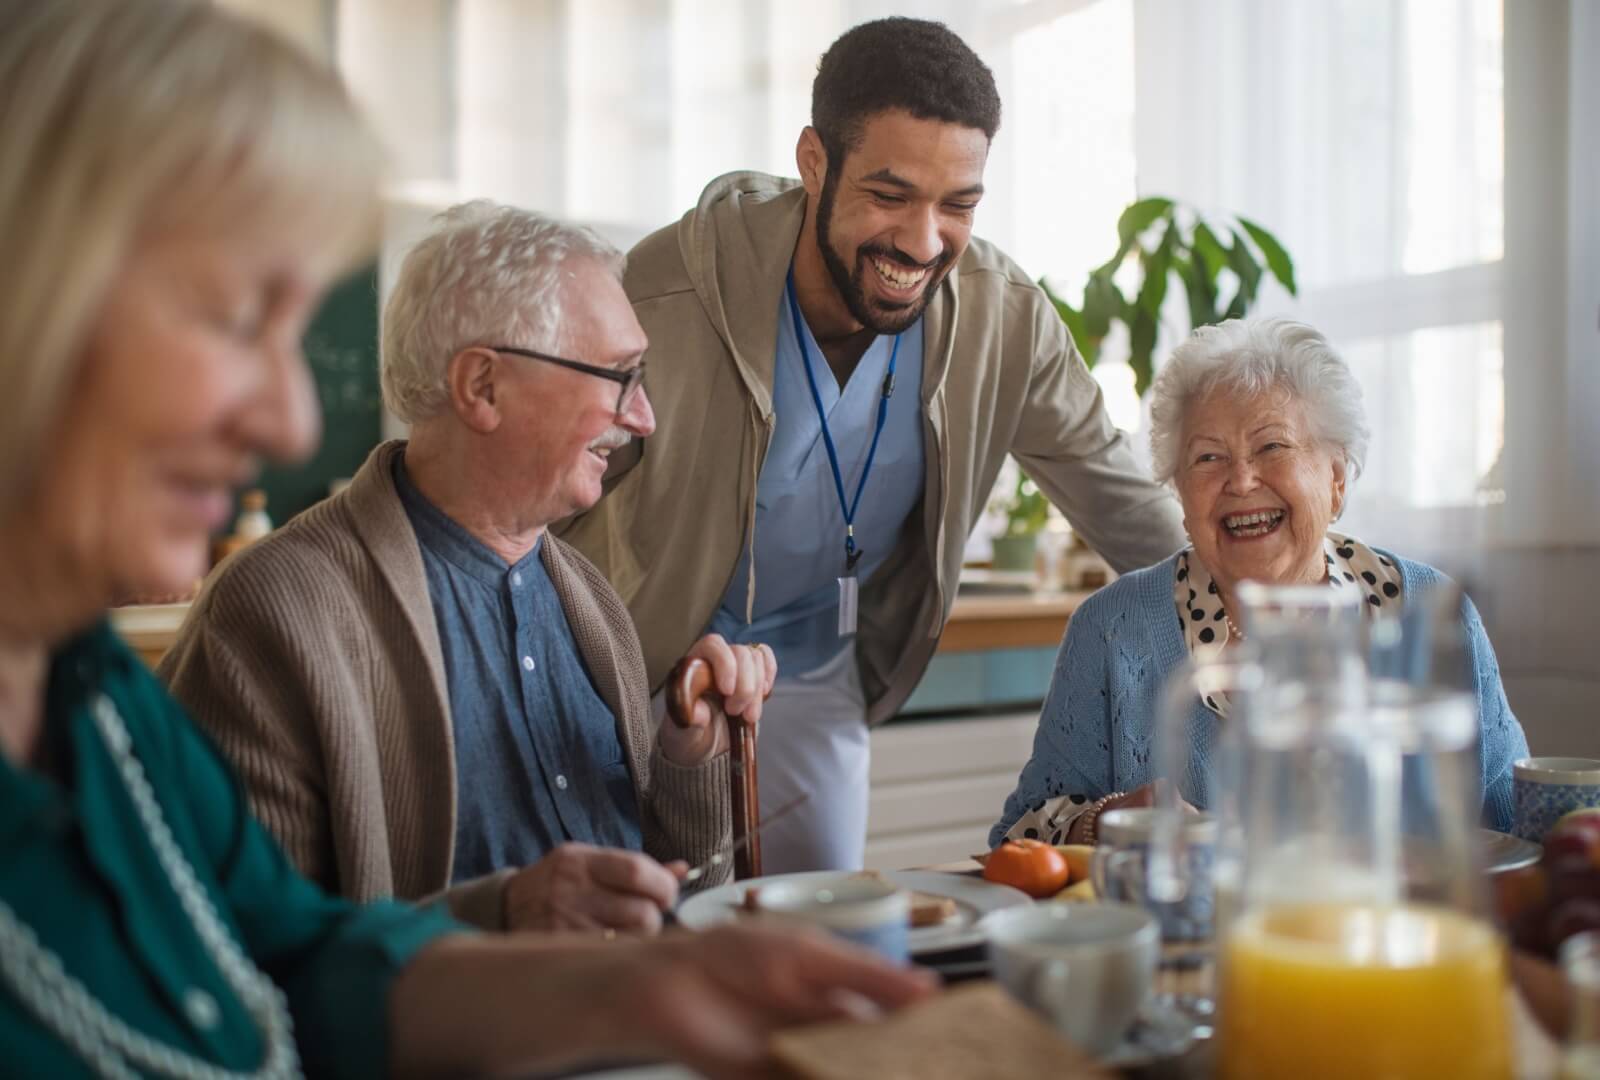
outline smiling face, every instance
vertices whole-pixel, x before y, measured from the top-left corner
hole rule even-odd
[[[1243,579],[1281,585],[1321,582],[1325,576],[1323,537],[1342,505],[1345,487],[1345,464],[1315,439],[1302,404],[1284,391],[1244,397],[1217,390],[1192,403],[1185,413],[1176,480],[1187,529],[1197,555],[1225,593]]]
[[[539,525],[591,508],[599,499],[610,452],[634,437],[646,437],[655,430],[655,418],[643,385],[634,394],[620,420],[615,416],[620,384],[586,373],[535,360],[505,357],[514,394],[505,404],[506,422],[496,433],[507,440],[514,459],[524,462],[529,489],[527,500]],[[563,293],[562,354],[569,359],[625,372],[640,363],[648,340],[619,281],[608,269],[594,260],[580,259],[569,265]]]
[[[320,415],[299,341],[325,281],[303,258],[307,238],[257,230],[188,227],[168,231],[141,243],[119,275],[93,328],[63,416],[45,447],[36,511],[44,562],[62,577],[60,588],[100,606],[133,596],[187,591],[209,566],[209,535],[229,522],[233,491],[253,478],[263,457],[292,462],[310,454],[320,433]]]
[[[901,110],[889,110],[866,121],[857,144],[832,168],[813,130],[802,135],[800,162],[808,190],[816,198],[815,239],[832,285],[854,322],[879,334],[899,333],[920,317],[934,291],[969,243],[974,213],[983,192],[982,180],[990,140],[981,130],[943,121],[918,119]]]

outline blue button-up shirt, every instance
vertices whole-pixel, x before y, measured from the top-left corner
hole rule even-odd
[[[419,542],[443,656],[454,735],[457,782],[457,816],[453,881],[467,880],[506,867],[528,865],[565,840],[640,851],[642,843],[636,794],[614,715],[595,688],[541,557],[543,539],[529,554],[511,566],[426,499],[409,480],[402,457],[396,457],[394,481]]]
[[[745,623],[751,550],[747,545],[709,629],[736,643],[760,641],[774,648],[780,673],[789,676],[813,671],[837,655],[852,640],[838,635],[838,578],[845,572],[844,518],[804,365],[809,358],[838,454],[847,499],[853,499],[866,461],[894,336],[879,336],[867,349],[842,389],[808,328],[802,319],[803,351],[785,297],[781,301],[774,376],[775,430],[758,480],[754,551],[757,581],[751,622]],[[889,556],[925,487],[922,402],[923,320],[919,320],[901,334],[894,386],[885,425],[853,526],[862,555],[856,573],[863,584]]]

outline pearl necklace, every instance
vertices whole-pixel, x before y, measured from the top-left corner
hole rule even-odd
[[[1245,634],[1238,628],[1229,615],[1224,612],[1224,618],[1225,624],[1231,635],[1241,641],[1245,640]]]
[[[159,1042],[135,1030],[109,1012],[16,915],[11,907],[0,900],[0,980],[28,1010],[101,1076],[115,1080],[137,1080],[138,1070],[180,1080],[285,1080],[301,1076],[286,997],[243,953],[184,857],[163,815],[143,767],[132,752],[127,728],[108,696],[97,694],[90,708],[101,737],[114,757],[165,875],[210,958],[260,1030],[266,1051],[260,1067],[254,1073],[237,1073],[217,1066]],[[188,1005],[191,1020],[215,1022],[218,1016],[216,1002],[203,998]]]

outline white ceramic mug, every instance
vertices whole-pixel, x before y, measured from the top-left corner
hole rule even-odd
[[[903,963],[909,956],[910,893],[885,880],[853,874],[827,875],[807,874],[794,879],[763,884],[759,894],[759,909],[766,920],[807,923],[827,930],[838,936],[875,951],[890,960]]]
[[[980,922],[994,976],[1014,996],[1045,1017],[1067,1040],[1100,1057],[1116,1048],[1132,1024],[1150,991],[1159,959],[1160,927],[1153,914],[1133,904],[1105,902],[1092,904],[1046,903],[992,912]]]

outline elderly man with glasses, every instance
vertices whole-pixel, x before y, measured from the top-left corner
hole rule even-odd
[[[386,405],[411,426],[410,439],[379,445],[346,489],[231,559],[213,574],[159,671],[238,769],[256,813],[310,878],[355,899],[444,897],[457,915],[486,928],[655,929],[676,900],[679,875],[724,847],[731,833],[726,724],[703,702],[689,728],[652,717],[641,646],[622,600],[593,566],[545,528],[599,500],[609,457],[655,430],[653,411],[642,382],[646,337],[621,286],[622,255],[597,236],[526,211],[479,202],[448,210],[406,259],[383,318],[382,379]],[[775,676],[775,658],[765,646],[732,646],[709,634],[689,651],[712,665],[725,709],[753,724]]]

